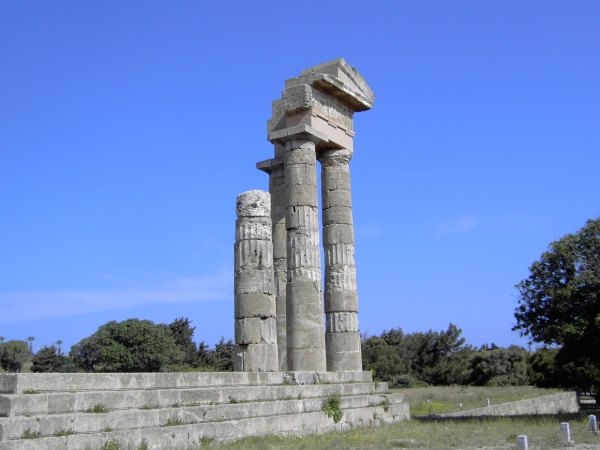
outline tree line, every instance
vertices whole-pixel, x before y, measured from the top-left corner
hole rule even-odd
[[[498,386],[534,384],[547,387],[560,386],[562,382],[551,368],[557,351],[546,349],[530,352],[519,346],[501,347],[491,344],[477,348],[466,344],[461,329],[451,323],[446,330],[409,333],[404,333],[401,328],[388,329],[378,336],[362,336],[363,368],[373,372],[376,380],[387,381],[394,387],[410,387],[422,385],[477,385]],[[188,318],[181,317],[168,324],[156,324],[148,320],[130,319],[121,322],[111,321],[103,325],[94,333],[73,346],[68,354],[63,353],[58,343],[40,348],[35,354],[31,349],[31,341],[17,340],[0,343],[0,365],[5,371],[18,372],[29,362],[31,372],[145,372],[168,371],[233,371],[233,355],[235,347],[232,341],[222,339],[212,348],[203,342],[196,344],[194,340],[195,328]]]
[[[23,340],[12,340],[5,343],[4,339],[0,339],[0,366],[4,371],[19,372],[26,366],[30,366],[31,372],[143,372],[170,371],[233,371],[233,355],[235,347],[232,341],[222,339],[212,348],[202,341],[198,345],[194,340],[195,329],[188,318],[181,317],[168,324],[156,324],[150,320],[130,319],[121,322],[111,321],[103,325],[92,335],[83,339],[72,347],[68,354],[63,353],[58,343],[40,348],[36,353],[32,352],[31,344]]]

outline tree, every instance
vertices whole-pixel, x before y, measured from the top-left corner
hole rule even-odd
[[[430,330],[426,332],[416,332],[406,336],[403,353],[408,356],[409,373],[428,384],[440,385],[459,384],[463,382],[465,377],[464,373],[467,363],[467,359],[471,349],[465,345],[465,339],[461,336],[462,330],[450,322],[447,330],[438,332]]]
[[[187,318],[182,317],[173,321],[168,327],[173,336],[176,344],[179,348],[183,355],[183,363],[191,366],[195,365],[197,358],[197,347],[193,339],[195,328],[191,326],[191,321]]]
[[[587,390],[594,387],[598,395],[600,391],[600,314],[600,218],[587,221],[586,225],[574,234],[569,234],[550,244],[549,250],[543,253],[540,259],[531,265],[529,277],[517,285],[520,295],[519,303],[515,313],[517,323],[513,329],[528,337],[534,342],[559,346],[556,362],[559,368],[572,385]]]
[[[210,347],[202,340],[198,346],[196,362],[196,367],[206,370],[214,370],[214,351],[210,349]]]
[[[54,346],[44,346],[33,357],[31,371],[39,373],[50,372],[73,372],[77,370],[71,359],[61,354],[60,350]]]
[[[174,365],[181,364],[183,356],[168,328],[163,325],[159,325],[147,320],[129,319],[122,322],[111,321],[102,326],[91,336],[82,340],[73,347],[70,354],[75,363],[85,371],[102,372],[153,372],[165,370]]]
[[[514,345],[507,348],[493,346],[489,347],[485,346],[474,353],[470,361],[471,368],[469,379],[469,383],[481,386],[485,385],[490,386],[515,386],[528,384],[529,379],[528,372],[528,352],[521,347]]]
[[[532,353],[529,358],[529,376],[531,383],[538,387],[545,388],[558,387],[564,385],[556,366],[556,357],[559,349],[551,348],[541,348]]]
[[[32,355],[29,349],[29,344],[23,340],[11,340],[3,344],[2,349],[2,353],[0,356],[0,366],[5,370],[9,372],[20,372],[24,364],[31,360]]]
[[[223,337],[219,341],[215,346],[213,365],[216,371],[233,371],[233,359],[235,352],[235,346],[232,340],[225,341]]]
[[[407,373],[406,366],[401,359],[396,348],[392,345],[389,345],[382,337],[370,337],[362,341],[362,354],[363,366],[365,370],[373,370],[377,380],[392,382],[398,376]]]
[[[401,328],[396,328],[383,332],[381,336],[365,338],[362,342],[363,364],[366,369],[374,369],[378,379],[400,386],[413,385],[421,383],[441,385],[458,384],[463,383],[468,377],[468,360],[473,348],[465,344],[465,339],[461,337],[462,330],[450,323],[446,331],[437,332],[433,331],[404,334]]]

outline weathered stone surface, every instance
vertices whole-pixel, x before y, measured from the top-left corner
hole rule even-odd
[[[332,333],[326,333],[325,337],[326,339],[327,348],[335,349],[335,353],[350,352],[356,352],[358,347],[360,349],[360,336],[355,332],[334,332]]]
[[[248,294],[237,294],[236,297],[237,301],[235,303],[235,318],[238,319],[253,317],[271,317],[275,315],[275,307],[272,299],[272,295],[261,293],[252,293]]]
[[[264,318],[258,317],[249,317],[251,318],[236,319],[235,324],[235,334],[238,338],[238,342],[241,344],[259,344],[263,343],[270,344],[277,344],[276,327],[276,319],[271,317]]]
[[[263,240],[247,239],[245,240],[241,240],[235,244],[234,250],[235,250],[234,258],[236,270],[241,271],[253,268],[261,270],[271,270],[273,262],[273,250],[271,241]]]
[[[325,310],[329,312],[351,312],[356,310],[356,295],[354,292],[344,291],[331,291],[327,290],[325,293]]]
[[[285,90],[282,95],[283,99],[283,108],[286,113],[291,113],[310,108],[313,104],[312,88],[308,85],[304,84],[300,84],[289,88]]]
[[[273,273],[271,269],[259,269],[252,271],[244,271],[236,270],[235,291],[236,294],[247,294],[262,293],[270,295],[273,294]]]
[[[358,313],[353,311],[354,312],[330,312],[326,314],[326,333],[347,333],[358,332]]]
[[[355,266],[354,251],[354,247],[352,244],[342,243],[337,243],[333,244],[324,245],[325,258],[326,262],[329,266],[334,266],[338,265],[345,266]]]
[[[316,189],[314,186],[300,185],[295,185],[297,189],[290,189],[291,186],[288,186],[288,191],[286,214],[290,208],[299,207],[304,207],[309,206],[315,208],[318,206],[318,201],[316,195]],[[286,227],[290,228],[286,223]]]
[[[257,167],[269,174],[269,191],[271,195],[271,208],[273,255],[275,297],[276,307],[277,339],[279,364],[279,370],[283,371],[287,370],[287,340],[286,317],[286,291],[285,284],[287,280],[287,233],[285,223],[286,195],[283,160],[285,146],[276,143],[275,148],[275,158],[257,163]]]
[[[332,370],[333,367],[339,367],[346,371],[361,371],[362,364],[358,358],[357,351],[347,352],[327,353],[327,360],[328,370]]]
[[[239,195],[236,201],[236,207],[237,217],[270,217],[270,194],[263,191],[257,190],[250,190]]]
[[[236,240],[268,240],[272,233],[271,226],[271,221],[267,218],[251,217],[253,218],[243,217],[238,219],[237,218],[236,235]]]
[[[313,206],[298,206],[294,207],[290,207],[286,208],[285,215],[286,227],[295,228],[305,227],[314,230],[319,228],[318,215],[318,209]]]
[[[348,206],[338,206],[336,207],[324,208],[322,211],[323,223],[333,223],[346,224],[353,225],[353,219],[352,208]]]
[[[325,281],[327,291],[341,291],[356,292],[356,282],[354,266],[346,265],[335,265],[337,266],[326,267]],[[357,306],[353,306],[353,310],[357,310]]]
[[[234,360],[242,371],[264,371],[268,370],[276,372],[278,364],[277,345],[276,343],[269,344],[265,343],[255,344],[239,345]]]
[[[350,175],[348,167],[340,167],[334,171],[332,170],[326,171],[322,177],[322,191],[334,191],[338,190],[347,191],[349,186],[351,185],[350,180]],[[322,167],[324,164],[322,161]],[[323,161],[323,158],[320,159]],[[349,192],[346,194],[349,195]]]
[[[508,416],[531,415],[550,415],[562,413],[574,413],[579,412],[579,405],[577,401],[577,396],[575,392],[564,392],[562,393],[545,395],[540,397],[495,405],[450,413],[441,414],[442,417],[463,417],[486,416]]]
[[[332,213],[323,215],[323,242],[325,254],[325,308],[327,327],[326,344],[328,370],[362,370],[362,364],[360,340],[358,326],[358,304],[356,290],[356,270],[354,256],[354,233],[351,217],[351,209],[352,205],[349,164],[352,154],[350,149],[324,151],[320,157],[322,168],[322,206],[328,210],[344,212],[340,217]],[[340,291],[346,293],[342,295],[343,305],[335,304],[336,293]]]
[[[271,238],[271,198],[269,193],[258,191],[249,191],[238,196],[236,204],[238,220],[236,221],[235,266],[235,328],[236,354],[234,360],[234,369],[238,371],[275,371],[279,370],[276,337],[276,306],[274,294],[273,249]],[[263,239],[255,239],[258,235]]]
[[[332,223],[333,224],[324,225],[323,230],[323,244],[327,246],[339,244],[348,244],[354,246],[354,237],[353,226],[348,224],[344,224]]]

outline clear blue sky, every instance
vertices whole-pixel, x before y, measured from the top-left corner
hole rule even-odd
[[[280,97],[284,81],[309,67],[341,56],[361,72],[377,96],[373,110],[355,115],[356,135],[352,172],[361,331],[376,334],[396,326],[408,332],[445,329],[451,321],[460,327],[469,343],[526,344],[511,328],[517,299],[516,283],[527,276],[529,265],[555,240],[600,214],[600,1],[442,1],[164,2],[57,2],[5,1],[0,3],[0,331],[7,340],[35,336],[35,348],[61,340],[66,348],[92,333],[105,322],[135,317],[166,323],[185,315],[196,325],[196,338],[210,344],[233,337],[233,244],[236,195],[250,189],[267,189],[268,179],[254,164],[273,155],[265,133],[271,102]]]

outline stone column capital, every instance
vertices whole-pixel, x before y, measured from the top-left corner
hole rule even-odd
[[[322,165],[329,166],[333,166],[348,165],[352,158],[353,152],[347,149],[330,149],[324,150],[318,152],[317,158],[321,163]]]
[[[284,167],[284,163],[283,158],[274,158],[265,160],[256,163],[256,168],[270,175],[272,174],[276,174],[279,172],[283,172]]]
[[[323,133],[308,125],[298,125],[269,133],[269,140],[273,143],[278,143],[285,144],[294,141],[306,141],[313,142],[315,145],[328,140],[327,136]]]

